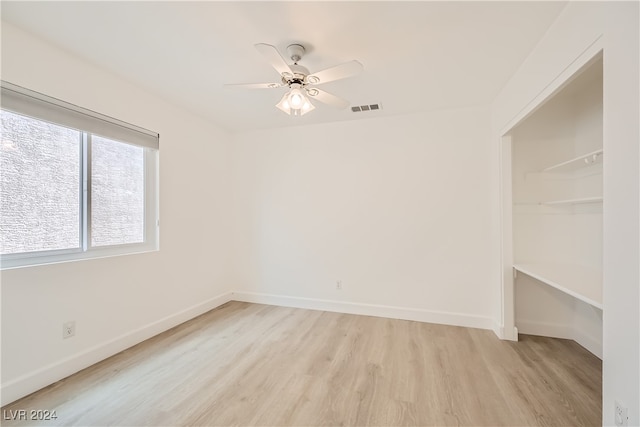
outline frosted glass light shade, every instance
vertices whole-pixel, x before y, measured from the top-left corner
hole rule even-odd
[[[283,96],[279,103],[275,105],[280,110],[290,115],[297,116],[301,116],[316,108],[315,107],[304,94],[303,91],[297,88],[293,88]]]

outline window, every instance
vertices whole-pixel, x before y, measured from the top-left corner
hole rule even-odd
[[[92,139],[91,172],[91,246],[99,246],[137,243],[142,243],[144,239],[144,148],[130,145],[110,140],[94,135]]]
[[[158,135],[119,121],[2,81],[0,144],[0,264],[4,268],[147,251],[157,249],[158,235],[157,202],[157,179]]]

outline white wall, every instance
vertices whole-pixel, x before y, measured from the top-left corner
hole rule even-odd
[[[491,328],[494,321],[490,318],[491,256],[487,249],[491,235],[489,109],[485,107],[426,113],[397,117],[376,118],[295,128],[249,132],[237,135],[234,144],[234,185],[238,298],[302,306]],[[343,281],[343,290],[336,290],[337,280]]]
[[[539,96],[558,83],[555,79],[573,66],[573,62],[594,45],[602,44],[604,51],[604,198],[603,321],[603,421],[605,425],[614,425],[614,400],[618,400],[629,407],[629,425],[640,425],[640,374],[638,362],[640,358],[639,231],[639,135],[638,122],[639,112],[638,55],[639,49],[638,2],[572,2],[565,9],[518,71],[496,99],[492,112],[494,151],[497,164],[501,135],[517,122],[519,118],[539,100]],[[495,309],[495,317],[502,317],[499,304]],[[500,182],[500,178],[496,175],[495,182]]]
[[[92,363],[224,302],[230,297],[229,232],[229,135],[212,125],[98,68],[25,33],[13,26],[2,22],[2,79],[137,125],[160,132],[160,252],[7,270],[2,270],[2,402],[7,402],[50,383]],[[74,319],[77,323],[76,337],[62,341],[62,322]]]

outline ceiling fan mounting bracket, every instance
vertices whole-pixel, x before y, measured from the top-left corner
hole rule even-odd
[[[295,65],[304,56],[305,50],[304,46],[303,46],[299,44],[292,44],[287,47],[287,52],[289,56],[294,63]]]

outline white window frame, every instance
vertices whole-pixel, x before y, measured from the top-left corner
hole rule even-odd
[[[71,261],[157,251],[159,247],[159,202],[158,198],[159,140],[159,134],[65,102],[4,81],[1,81],[1,108],[15,113],[77,129],[80,133],[79,150],[80,172],[79,199],[80,203],[79,248],[38,251],[0,255],[0,270]],[[91,241],[91,137],[94,134],[144,148],[144,194],[144,242],[136,243],[92,247]],[[51,114],[46,110],[50,106],[55,111]],[[17,102],[4,102],[8,99],[15,98]],[[88,125],[83,126],[85,117],[88,121]]]

